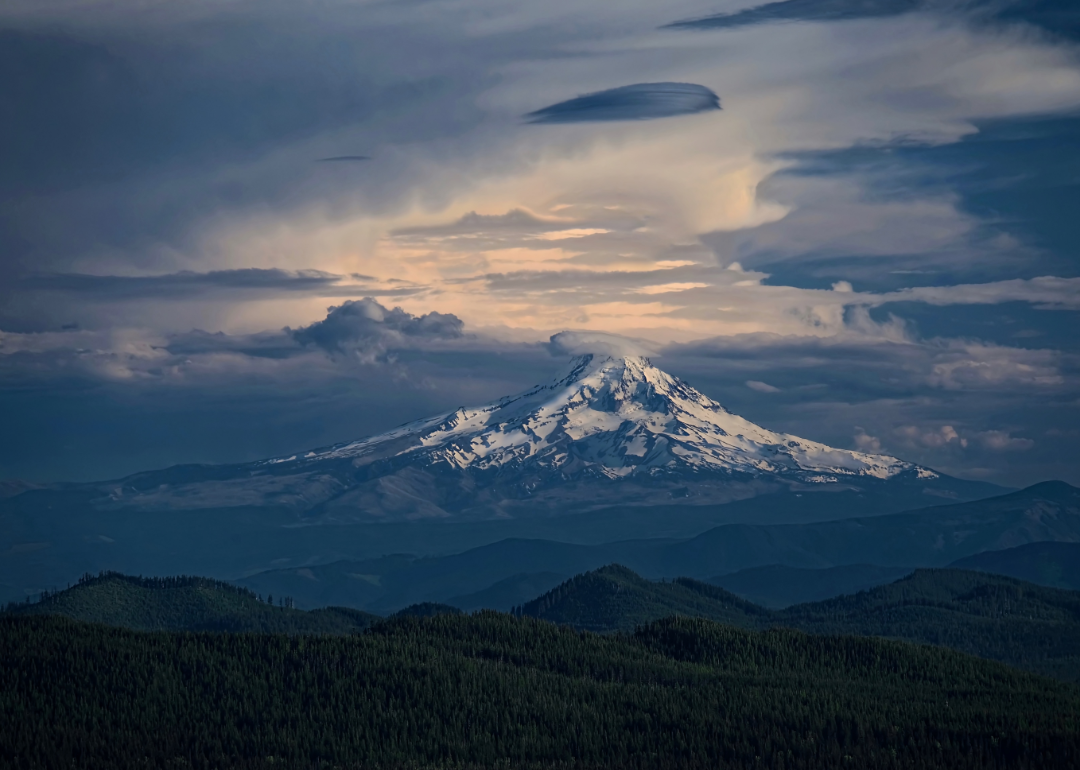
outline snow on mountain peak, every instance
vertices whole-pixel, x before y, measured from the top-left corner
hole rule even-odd
[[[630,476],[714,472],[786,477],[806,483],[830,483],[846,476],[868,476],[884,479],[914,468],[921,474],[933,472],[893,458],[837,449],[798,437],[770,431],[729,412],[723,406],[638,355],[601,355],[589,353],[576,358],[568,374],[550,383],[482,407],[461,408],[448,415],[412,423],[379,436],[307,454],[300,462],[334,458],[352,458],[355,466],[386,459],[480,471],[530,470],[565,478],[596,476],[616,479]]]

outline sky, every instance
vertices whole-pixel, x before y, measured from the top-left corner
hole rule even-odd
[[[791,0],[761,5],[735,0],[520,3],[503,0],[48,0],[6,0],[0,11],[0,480],[99,480],[178,463],[248,461],[364,436],[462,405],[482,403],[558,376],[577,347],[611,334],[738,413],[764,426],[847,448],[886,453],[963,477],[1017,487],[1056,477],[1080,485],[1080,13],[1064,0]]]

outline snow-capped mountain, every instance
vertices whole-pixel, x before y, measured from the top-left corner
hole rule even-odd
[[[567,478],[586,475],[616,479],[636,475],[656,477],[695,471],[716,471],[754,476],[776,475],[811,483],[836,482],[839,477],[866,476],[885,479],[911,469],[924,478],[937,478],[937,473],[891,457],[835,449],[819,443],[762,428],[726,410],[723,406],[640,357],[602,357],[587,355],[578,359],[569,374],[557,381],[483,407],[459,409],[449,415],[411,423],[388,433],[319,451],[266,461],[268,465],[287,463],[303,464],[347,457],[358,465],[391,456],[410,459],[424,465],[485,471],[528,468],[559,473]]]
[[[810,440],[768,430],[738,416],[685,383],[653,366],[647,358],[586,355],[576,360],[569,374],[553,382],[486,406],[459,409],[450,414],[410,423],[381,435],[295,455],[244,465],[179,469],[135,476],[107,487],[106,507],[176,508],[284,505],[308,515],[383,520],[454,516],[484,518],[556,512],[615,504],[648,505],[685,497],[688,504],[721,503],[770,492],[915,484],[932,491],[960,481],[896,458],[833,448]]]

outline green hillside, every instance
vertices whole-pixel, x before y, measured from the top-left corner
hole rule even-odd
[[[404,617],[427,618],[445,614],[456,615],[463,614],[462,610],[456,607],[445,604],[432,602],[423,602],[408,606],[395,613],[392,617]]]
[[[621,565],[610,565],[577,576],[528,603],[513,609],[513,613],[538,618],[587,630],[602,632],[633,629],[640,625],[673,615],[705,618],[742,627],[759,627],[772,616],[768,610],[741,599],[723,589],[693,580],[681,578],[668,582],[655,582],[647,580]]]
[[[948,570],[919,570],[900,581],[853,595],[792,607],[777,614],[778,622],[816,633],[873,635],[944,646],[1071,681],[1080,681],[1080,592],[1053,589],[1001,576],[952,569]]]
[[[1043,587],[1000,576],[954,570],[920,570],[895,583],[835,599],[774,611],[752,604],[718,588],[687,579],[665,582],[649,582],[622,566],[614,565],[578,576],[529,603],[515,609],[516,614],[536,617],[586,630],[609,631],[625,630],[672,615],[700,617],[751,629],[785,626],[816,634],[843,634],[886,637],[920,643],[941,645],[1069,681],[1080,681],[1080,593]]]
[[[0,754],[11,766],[102,768],[405,768],[842,768],[1068,768],[1080,765],[1080,689],[941,648],[923,647],[869,638],[812,636],[789,630],[752,632],[697,619],[671,618],[643,627],[632,635],[595,635],[535,620],[489,613],[387,620],[356,636],[323,636],[143,633],[51,617],[0,617],[0,723]]]
[[[342,608],[326,608],[307,612],[262,600],[253,592],[228,583],[198,577],[142,578],[109,573],[93,577],[86,577],[69,589],[45,596],[38,603],[9,606],[8,613],[18,615],[61,615],[78,620],[142,630],[230,631],[235,632],[348,634],[365,628],[379,617],[357,610]],[[280,596],[279,602],[291,603]]]

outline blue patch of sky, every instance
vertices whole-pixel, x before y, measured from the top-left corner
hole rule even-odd
[[[989,305],[938,306],[915,302],[897,302],[870,309],[871,318],[879,322],[887,321],[891,314],[904,319],[918,336],[923,338],[948,337],[975,339],[1004,346],[1033,349],[1053,349],[1080,353],[1080,337],[1074,331],[1080,327],[1080,313],[1075,311],[1037,308],[1028,303],[1012,302]]]

